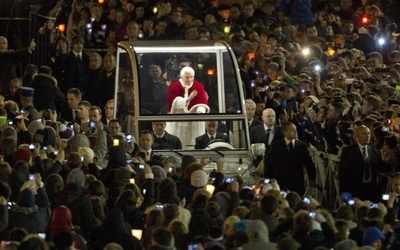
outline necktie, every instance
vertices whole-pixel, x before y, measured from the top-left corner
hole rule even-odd
[[[362,148],[362,153],[364,165],[365,166],[364,171],[364,181],[369,182],[371,177],[371,172],[370,168],[369,161],[367,153],[367,147],[365,146],[363,147]]]
[[[215,139],[214,136],[210,136],[210,141],[213,141]]]
[[[292,152],[294,149],[293,143],[291,140],[288,145],[289,152]]]
[[[81,57],[78,53],[77,57],[78,63],[78,67],[80,71],[82,68],[82,62]]]
[[[368,163],[368,158],[366,146],[364,147],[362,147],[362,151],[363,161],[366,166]]]
[[[266,144],[269,145],[270,143],[269,144],[270,133],[271,129],[268,128],[265,133],[266,137],[265,141],[266,139]]]

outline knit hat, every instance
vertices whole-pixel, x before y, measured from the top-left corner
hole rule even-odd
[[[193,172],[191,176],[191,185],[198,188],[206,186],[209,180],[209,177],[207,173],[203,170],[197,170]]]
[[[167,176],[163,168],[162,168],[158,165],[155,165],[151,166],[151,169],[154,175],[154,181],[155,183],[159,183],[167,177]]]
[[[29,123],[28,128],[29,134],[30,132],[32,136],[33,135],[40,129],[44,129],[44,127],[43,123],[38,121],[39,120],[34,120]]]
[[[36,203],[35,198],[33,193],[29,188],[25,188],[20,192],[17,204],[22,207],[31,207],[35,206]]]
[[[66,124],[61,124],[59,127],[59,135],[61,139],[69,139],[74,135],[74,131],[70,128],[65,125]]]
[[[66,183],[68,184],[72,183],[82,187],[84,186],[85,179],[84,172],[79,168],[73,168],[69,173],[67,177],[67,179]]]
[[[11,192],[10,188],[8,184],[3,182],[0,182],[0,196],[2,196],[6,198],[8,200],[11,193]]]
[[[364,232],[363,237],[363,241],[362,241],[364,245],[372,245],[374,241],[378,240],[379,239],[383,239],[385,238],[381,231],[376,227],[370,227]]]
[[[335,244],[335,249],[338,250],[351,250],[357,247],[357,243],[353,240],[349,239],[344,239],[346,240],[343,240]]]
[[[93,160],[94,156],[94,152],[91,148],[87,147],[78,147],[78,150],[77,151],[80,156],[85,156],[85,157],[90,159]]]
[[[116,181],[120,181],[129,180],[131,178],[131,174],[130,170],[126,167],[122,167],[118,168],[115,172],[115,179]]]
[[[16,150],[13,155],[13,158],[15,162],[21,160],[26,161],[24,162],[29,162],[29,159],[30,161],[32,155],[30,151],[31,150],[29,150],[25,148],[20,148]]]

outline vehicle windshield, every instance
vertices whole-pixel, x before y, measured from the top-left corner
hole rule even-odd
[[[181,149],[185,150],[208,149],[209,143],[214,143],[214,147],[233,150],[238,149],[243,150],[248,148],[246,132],[246,118],[243,107],[242,89],[232,57],[226,46],[221,43],[212,42],[200,43],[196,46],[191,46],[187,43],[163,46],[159,42],[153,47],[149,42],[143,43],[138,42],[119,47],[118,51],[117,62],[118,71],[116,87],[116,115],[118,119],[127,121],[125,125],[127,132],[138,138],[140,131],[148,130],[155,133],[153,150],[170,150]],[[162,137],[166,133],[179,137],[182,146],[172,145],[163,145]]]

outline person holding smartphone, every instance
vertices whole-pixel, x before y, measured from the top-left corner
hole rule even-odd
[[[102,112],[100,107],[96,106],[93,106],[89,108],[89,122],[85,123],[82,124],[81,129],[83,131],[89,134],[97,134],[98,129],[99,130],[103,130],[109,133],[109,129],[107,125],[106,125],[101,122],[102,116]]]

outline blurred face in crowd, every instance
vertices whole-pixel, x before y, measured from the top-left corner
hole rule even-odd
[[[205,23],[206,25],[210,25],[216,22],[216,19],[214,15],[212,14],[207,14],[205,17]]]
[[[257,32],[253,31],[254,32],[249,33],[248,37],[251,42],[259,42],[260,40],[259,36]]]
[[[105,109],[105,117],[108,119],[112,119],[114,115],[114,101],[108,101],[105,106],[104,111]]]
[[[122,133],[122,129],[120,123],[115,121],[109,123],[109,129],[110,133],[112,136],[115,135],[120,135]]]
[[[76,42],[72,47],[73,52],[77,53],[81,53],[83,51],[83,47],[84,47],[82,42]]]
[[[152,146],[153,142],[153,138],[152,134],[141,134],[140,136],[139,143],[141,148],[146,151],[150,150]]]
[[[371,133],[368,127],[367,127],[363,125],[363,126],[358,127],[356,130],[355,138],[358,143],[363,146],[367,145],[370,143],[371,137]]]
[[[236,6],[232,6],[230,9],[230,16],[232,20],[238,20],[238,19],[240,15],[240,11],[238,7]]]
[[[218,126],[218,122],[216,121],[207,121],[205,125],[205,126],[207,133],[211,135],[215,135],[217,131]]]
[[[254,118],[255,114],[256,106],[255,106],[251,104],[247,104],[245,105],[246,109],[246,114],[248,121],[250,121]]]
[[[327,25],[324,27],[325,36],[332,36],[334,35],[332,27],[333,26]]]
[[[61,54],[66,54],[67,52],[67,44],[65,40],[61,39],[57,41],[57,45],[56,47],[57,51]]]
[[[337,119],[339,115],[338,116],[338,112],[337,112],[335,107],[331,106],[330,107],[327,114],[327,119],[332,120],[333,120]]]
[[[400,176],[396,176],[398,177],[392,179],[392,183],[391,187],[393,192],[399,195],[400,195]]]
[[[137,19],[143,18],[145,14],[145,10],[144,7],[139,7],[135,9],[136,16],[136,20]]]
[[[166,125],[166,123],[164,122],[153,122],[152,125],[153,130],[156,135],[161,136],[164,132]]]
[[[139,25],[136,23],[129,23],[127,26],[127,34],[129,38],[136,38],[138,36],[139,30]]]
[[[318,37],[318,32],[315,26],[311,26],[313,27],[307,27],[306,32],[308,38],[314,37]]]
[[[267,74],[269,79],[271,79],[271,81],[276,80],[277,80],[278,74],[278,72],[271,68],[267,68]]]
[[[353,33],[354,29],[354,24],[352,23],[346,23],[344,26],[344,28],[343,33],[349,35]]]
[[[172,22],[177,24],[180,25],[183,23],[183,19],[182,12],[178,11],[174,11],[176,12],[173,12],[171,16],[171,20]]]
[[[190,27],[192,28],[188,28],[185,32],[185,40],[196,40],[198,36],[198,32],[196,27]]]
[[[164,14],[169,14],[171,11],[171,6],[170,2],[163,2],[165,3],[161,3],[160,6],[160,12]]]
[[[230,17],[230,9],[226,9],[228,10],[219,10],[218,13],[220,16],[222,20],[228,20]]]
[[[117,9],[113,8],[109,10],[108,19],[109,19],[114,22],[116,21],[116,10]]]
[[[286,100],[290,100],[293,96],[294,92],[292,88],[288,87],[285,87],[283,93],[283,98]]]
[[[97,20],[97,21],[101,19],[102,11],[103,10],[99,7],[97,6],[92,6],[90,10],[91,12],[91,16]]]
[[[90,56],[89,61],[89,68],[92,70],[96,70],[100,68],[102,64],[102,59],[100,55],[98,55],[94,54]]]
[[[361,112],[363,115],[367,115],[369,112],[373,111],[373,106],[369,104],[369,102],[365,100],[362,103],[362,107]]]
[[[293,124],[291,124],[287,126],[283,132],[284,135],[286,139],[291,140],[296,139],[297,137],[297,129],[295,125]]]
[[[149,68],[148,72],[150,77],[155,81],[159,80],[160,79],[162,74],[161,67],[158,65],[150,65]]]
[[[158,22],[155,28],[155,29],[157,32],[157,34],[165,34],[166,32],[167,22]]]
[[[95,122],[100,121],[102,117],[99,111],[100,110],[94,109],[93,110],[89,110],[89,120]]]
[[[126,21],[125,19],[125,15],[123,11],[117,11],[115,14],[115,19],[116,23],[121,25],[122,24]]]
[[[113,55],[109,54],[105,56],[103,60],[103,66],[107,73],[108,72],[112,72],[115,68],[116,67],[115,62],[115,57]]]
[[[0,36],[0,53],[5,52],[7,51],[8,47],[8,42],[6,38],[2,36]]]
[[[10,92],[11,96],[13,96],[17,90],[21,88],[22,87],[22,83],[21,80],[17,79],[13,79],[12,81],[11,79],[10,86]]]
[[[265,109],[262,114],[262,119],[265,125],[269,127],[274,125],[276,121],[276,115],[274,110],[272,109]]]
[[[134,11],[135,6],[134,5],[132,2],[128,2],[126,5],[126,8],[127,12],[132,13],[130,12]]]
[[[80,119],[87,120],[89,115],[89,108],[85,107],[87,106],[82,105],[78,105],[78,115]]]
[[[318,112],[317,113],[317,121],[321,123],[325,121],[323,120],[325,120],[327,115],[327,111],[323,108],[319,108]]]
[[[245,13],[248,17],[253,16],[254,12],[254,8],[252,4],[247,4],[243,6],[243,13]]]
[[[67,101],[69,108],[74,109],[76,109],[78,106],[79,101],[73,93],[67,93]]]

